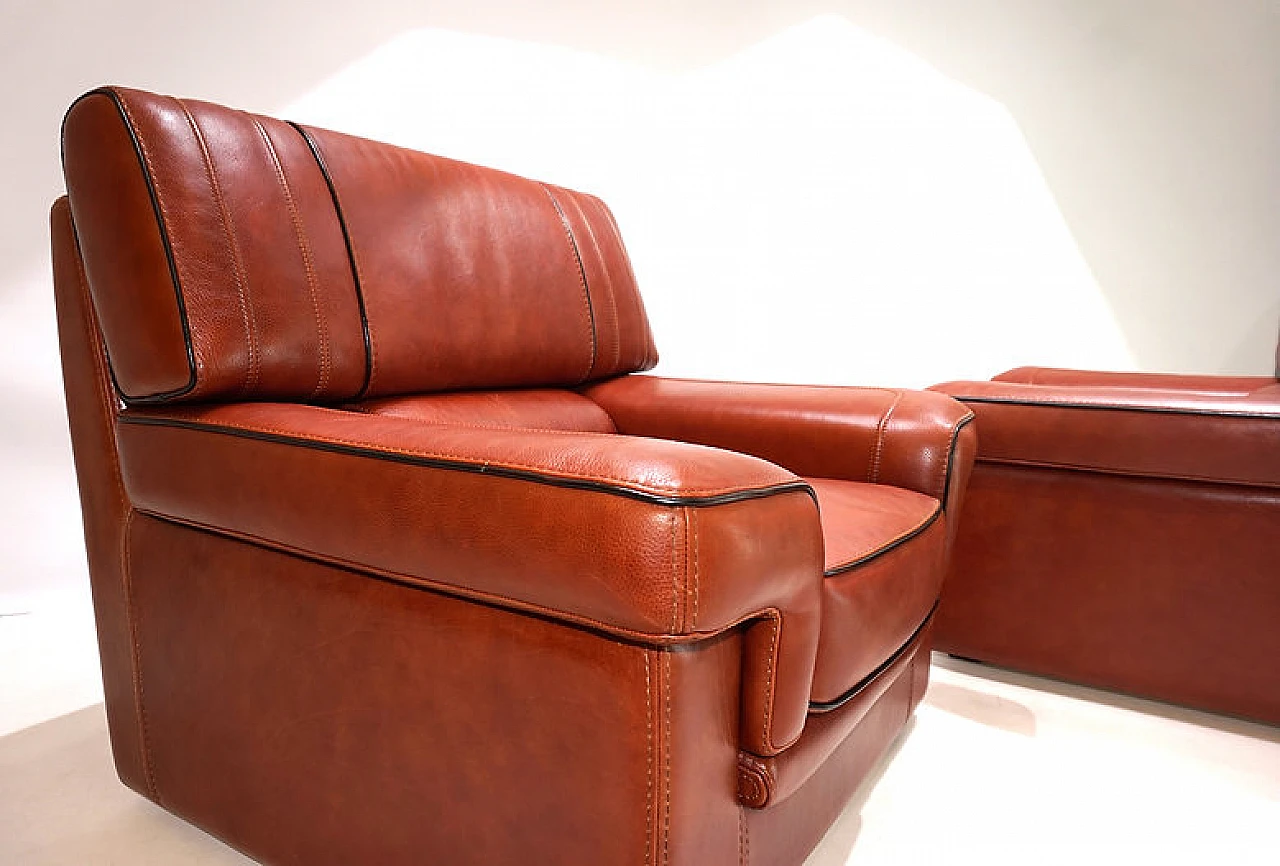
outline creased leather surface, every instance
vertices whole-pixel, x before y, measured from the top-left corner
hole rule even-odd
[[[555,433],[424,425],[402,419],[283,404],[236,404],[208,408],[129,410],[118,430],[126,488],[137,507],[161,515],[250,537],[335,561],[370,567],[640,636],[655,637],[713,633],[745,620],[766,616],[760,640],[750,640],[751,660],[744,738],[760,754],[771,754],[798,736],[807,707],[817,637],[822,548],[819,515],[807,487],[784,470],[752,457],[693,445],[599,434]],[[550,481],[600,484],[604,489],[584,489],[493,474],[498,466],[542,473]],[[406,464],[389,456],[452,461],[466,469]],[[607,491],[676,498],[673,506]],[[364,449],[364,455],[310,447],[306,443]],[[715,504],[716,498],[744,493],[756,498]],[[282,442],[245,437],[246,432],[286,438]]]
[[[566,385],[651,367],[658,358],[621,239],[603,205],[590,197],[497,171],[380,143],[308,127],[331,177],[348,228],[369,318],[373,366],[366,396],[470,388]]]
[[[136,630],[131,611],[131,596],[125,544],[132,509],[122,485],[113,428],[119,404],[111,385],[103,347],[76,246],[70,211],[65,196],[53,204],[51,219],[55,301],[65,396],[80,498],[112,752],[118,774],[125,784],[144,796],[151,796],[147,769],[143,723],[139,709],[135,658]]]
[[[1280,448],[1276,447],[1276,431],[1280,429],[1280,391],[1263,387],[1245,395],[1222,395],[1195,391],[956,382],[935,387],[968,403],[976,414],[981,438],[979,460],[1091,470],[1152,477],[1280,487]]]
[[[909,489],[941,500],[945,494],[952,441],[970,412],[960,404],[933,392],[890,389],[753,384],[672,379],[650,376],[627,376],[581,389],[609,413],[620,432],[702,443],[751,454],[781,465],[799,475],[884,484]]]
[[[429,155],[189,100],[108,87],[77,100],[64,121],[64,168],[70,196],[53,213],[59,325],[114,752],[124,782],[267,864],[511,863],[620,864],[799,863],[910,713],[927,677],[927,654],[898,655],[932,605],[972,459],[974,434],[964,407],[935,392],[682,382],[629,376],[658,358],[615,218],[595,196]],[[770,766],[789,796],[748,816],[740,804],[743,765]],[[72,236],[73,215],[85,252],[82,272]]]
[[[420,391],[529,385],[567,385],[652,367],[658,358],[627,254],[609,209],[596,197],[444,158],[205,103],[117,87],[91,92],[72,105],[63,128],[64,169],[72,208],[83,230],[85,259],[116,379],[123,393],[136,402],[208,399],[284,399],[328,401]]]
[[[1273,578],[1280,558],[1280,389],[1274,379],[1102,373],[1026,368],[1000,376],[1022,382],[952,383],[938,387],[968,402],[978,416],[979,452],[937,622],[937,647],[961,656],[1186,705],[1280,723],[1280,681],[1274,661],[1280,654],[1275,620],[1280,614],[1280,584]]]
[[[1280,495],[1277,491],[979,463],[974,473],[952,567],[943,591],[936,632],[937,649],[1013,668],[1280,724],[1280,632],[1274,625],[1280,613],[1280,589],[1274,564],[1280,560]]]

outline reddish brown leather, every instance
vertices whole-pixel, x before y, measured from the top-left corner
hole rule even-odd
[[[133,513],[121,481],[113,425],[120,405],[110,382],[107,364],[77,247],[66,197],[56,200],[51,212],[52,250],[57,321],[67,410],[78,482],[112,752],[121,781],[145,797],[152,790],[146,769],[145,738],[138,700],[140,685],[136,675],[136,625],[133,618],[124,534]]]
[[[762,758],[746,753],[739,757],[739,798],[746,805],[756,808],[776,805],[800,790],[856,728],[886,692],[901,679],[913,680],[917,665],[923,668],[923,674],[915,685],[921,693],[910,697],[913,707],[927,684],[927,668],[931,642],[930,638],[931,622],[926,622],[908,642],[887,658],[888,662],[856,690],[847,694],[836,708],[811,715],[802,737],[793,747],[774,757]]]
[[[799,475],[884,484],[913,490],[939,500],[944,498],[955,440],[972,413],[957,403],[932,392],[888,389],[750,384],[673,379],[647,376],[628,376],[583,388],[581,392],[603,406],[621,433],[697,442],[755,455],[785,467]]]
[[[284,122],[199,102],[113,87],[88,94],[72,105],[64,124],[64,166],[72,209],[84,240],[85,263],[120,391],[133,400],[240,398],[338,399],[356,394],[364,384],[366,359],[360,308],[338,218],[325,179],[301,135]]]
[[[121,88],[103,88],[74,103],[64,123],[64,166],[73,212],[84,229],[86,264],[118,386],[132,402],[244,398],[321,401],[459,388],[573,384],[653,366],[658,357],[624,247],[610,213],[594,197],[467,164],[203,103]]]
[[[965,657],[1210,710],[1280,723],[1280,633],[1273,626],[1280,613],[1280,587],[1273,578],[1280,550],[1280,459],[1276,443],[1280,427],[1280,388],[1263,378],[1246,394],[1229,378],[1221,388],[1209,377],[1151,376],[1161,388],[1097,386],[1092,374],[1080,374],[1079,384],[953,383],[938,387],[966,401],[978,416],[980,447],[937,623],[937,648]]]
[[[1280,487],[1280,448],[1275,447],[1280,421],[1280,399],[1263,389],[1248,395],[1217,396],[1202,392],[959,382],[936,386],[940,390],[966,402],[980,415],[981,461],[1081,469],[1130,475]]]
[[[995,664],[1206,709],[1280,723],[1280,631],[1274,627],[1280,608],[1274,565],[1280,558],[1280,493],[1273,490],[1124,477],[979,462],[971,482],[965,516],[939,612],[936,639],[938,649]]]
[[[743,843],[738,863],[759,866],[802,863],[857,790],[873,777],[924,694],[928,674],[929,654],[926,646],[915,654],[909,670],[897,678],[858,723],[854,729],[795,793],[765,809],[743,809]]]
[[[462,425],[478,428],[507,428],[604,433],[616,432],[611,419],[597,404],[569,390],[525,390],[416,395],[367,400],[344,407],[355,411],[414,420],[426,423]]]
[[[369,319],[372,366],[367,396],[454,389],[571,384],[652,367],[658,357],[622,241],[604,205],[588,196],[500,172],[319,129],[307,128],[331,177],[348,230]]]
[[[1094,371],[1038,367],[1019,367],[994,376],[991,381],[1042,385],[1075,386],[1110,388],[1139,388],[1170,391],[1178,390],[1225,395],[1244,395],[1276,382],[1276,377],[1194,375],[1157,373]]]
[[[54,249],[60,332],[114,751],[121,776],[136,790],[267,863],[495,863],[632,864],[799,863],[910,713],[927,679],[927,651],[917,629],[928,614],[972,457],[973,435],[963,408],[940,394],[616,379],[582,394],[560,389],[653,366],[657,355],[616,223],[598,198],[431,156],[191,101],[114,88],[86,95],[67,114],[64,143],[70,202],[54,206]],[[742,771],[764,765],[787,796],[765,809],[743,810]],[[73,214],[84,244],[87,276],[73,240]]]
[[[158,801],[265,863],[350,864],[483,864],[535,862],[579,864],[647,863],[645,849],[663,841],[674,816],[655,810],[649,798],[670,796],[666,703],[685,697],[672,694],[669,653],[600,638],[597,634],[380,580],[143,517],[134,524],[131,541],[138,615],[145,625],[141,658]]]
[[[845,699],[910,639],[928,617],[937,600],[945,571],[946,526],[934,500],[927,500],[932,506],[927,516],[905,534],[884,535],[895,540],[876,548],[857,560],[843,562],[829,570],[822,584],[822,623],[810,701],[817,707]],[[876,495],[878,489],[844,491],[843,502],[831,485],[851,485],[850,481],[815,484],[828,529],[824,534],[828,539],[865,532],[867,527],[879,524],[888,529],[881,507],[885,498]],[[901,521],[893,528],[900,532]]]
[[[761,639],[751,643],[759,675],[750,683],[743,742],[761,754],[773,754],[798,736],[807,708],[817,638],[823,545],[817,512],[808,487],[785,471],[751,457],[680,443],[606,435],[439,426],[299,405],[232,404],[208,408],[132,410],[122,416],[118,432],[125,483],[131,499],[141,510],[354,566],[370,568],[636,637],[674,637],[716,633],[746,620],[765,617]]]
[[[909,541],[941,515],[938,500],[900,488],[821,478],[808,478],[808,482],[818,496],[825,548],[824,555],[825,574],[829,576],[847,571],[861,563]]]

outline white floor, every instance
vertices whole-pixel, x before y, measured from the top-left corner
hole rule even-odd
[[[1280,730],[1063,685],[935,656],[932,684],[912,726],[810,858],[808,866],[968,863],[1000,864],[1280,864]],[[0,863],[28,866],[230,866],[252,862],[134,795],[116,781],[111,765],[102,706],[97,703],[0,737]],[[60,612],[0,618],[0,657],[16,663],[0,667],[1,722],[12,726],[94,694],[92,645],[59,642],[59,633],[83,632],[87,611],[73,607]]]

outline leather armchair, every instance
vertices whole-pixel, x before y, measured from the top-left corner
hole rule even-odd
[[[987,382],[954,382],[936,388],[965,402],[978,415],[981,443],[951,572],[938,616],[937,647],[957,656],[1280,725],[1280,579],[1280,380],[1269,377],[1219,377],[1018,368]]]
[[[802,861],[909,718],[927,683],[931,620],[975,445],[968,410],[946,396],[926,392],[688,382],[638,375],[658,360],[643,307],[614,218],[598,198],[467,164],[202,103],[107,87],[78,99],[63,122],[67,195],[52,207],[55,284],[67,401],[81,494],[113,752],[121,779],[139,793],[266,863],[794,864]]]

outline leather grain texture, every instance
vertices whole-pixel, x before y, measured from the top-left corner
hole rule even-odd
[[[106,87],[76,100],[63,125],[67,195],[52,211],[59,332],[115,763],[126,785],[267,864],[542,863],[653,866],[800,863],[904,724],[927,681],[928,628],[974,453],[971,413],[951,398],[921,391],[686,382],[634,376],[658,357],[614,215],[594,196],[476,166],[192,100]]]
[[[1273,626],[1280,613],[1280,583],[1274,579],[1280,556],[1280,394],[1276,380],[1054,371],[1031,370],[1002,376],[1053,383],[951,383],[938,387],[965,400],[978,415],[980,446],[937,622],[937,648],[965,657],[1203,709],[1280,724],[1280,632]]]
[[[77,100],[64,121],[63,157],[71,208],[83,230],[85,259],[118,387],[131,403],[224,399],[284,399],[314,401],[468,388],[571,384],[651,367],[658,357],[617,225],[605,205],[593,196],[414,151],[204,103],[121,88],[102,88]]]
[[[133,511],[122,482],[113,428],[120,404],[112,386],[103,345],[78,250],[67,198],[57,199],[51,210],[52,254],[58,335],[69,425],[80,499],[109,730],[115,767],[123,783],[144,796],[152,796],[147,757],[144,721],[140,709],[140,688],[136,658],[137,626],[134,617],[126,538]]]

